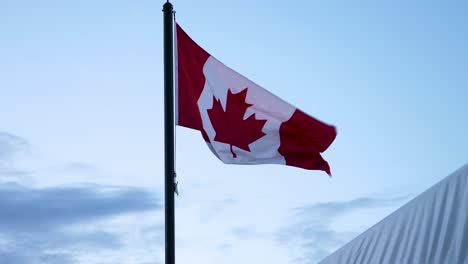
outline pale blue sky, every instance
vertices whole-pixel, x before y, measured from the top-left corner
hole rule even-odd
[[[306,112],[338,128],[338,137],[324,155],[330,164],[334,176],[330,179],[325,173],[275,165],[245,166],[224,165],[211,154],[198,132],[177,127],[177,166],[181,195],[176,198],[176,256],[180,263],[314,263],[468,161],[468,15],[468,4],[463,1],[296,1],[207,1],[174,1],[177,20],[190,36],[217,59]],[[0,188],[0,262],[49,263],[161,263],[163,259],[163,217],[162,213],[163,157],[162,1],[88,1],[43,1],[1,0],[0,5]]]

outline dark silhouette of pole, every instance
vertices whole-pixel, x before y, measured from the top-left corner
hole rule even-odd
[[[175,264],[175,235],[174,212],[175,171],[174,166],[174,129],[175,125],[174,120],[174,83],[173,28],[173,5],[168,1],[163,5],[164,21],[164,113],[165,117],[164,121],[165,135],[164,133],[165,147],[165,264]]]

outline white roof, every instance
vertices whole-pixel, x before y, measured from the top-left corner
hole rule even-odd
[[[408,263],[433,263],[468,264],[468,164],[421,194],[360,235],[344,246],[321,261],[320,264],[367,263],[392,264],[397,263],[401,264]]]

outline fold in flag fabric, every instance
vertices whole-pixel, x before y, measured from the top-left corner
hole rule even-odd
[[[189,37],[180,26],[176,23],[177,80],[176,119],[177,125],[199,130],[212,152],[222,161],[229,164],[283,164],[313,170],[322,170],[331,175],[330,168],[327,162],[321,157],[320,153],[326,150],[336,137],[336,127],[324,123],[310,116],[279,98],[223,64],[204,50]]]

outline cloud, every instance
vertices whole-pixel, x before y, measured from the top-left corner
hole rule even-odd
[[[341,202],[331,202],[319,203],[296,208],[294,210],[293,219],[296,220],[278,233],[278,238],[282,243],[287,244],[293,247],[299,247],[301,254],[296,260],[299,263],[316,263],[358,234],[355,232],[336,231],[332,226],[333,222],[339,218],[360,210],[367,209],[375,209],[398,205],[407,198],[403,197],[384,199],[379,199],[367,197],[347,201]]]
[[[9,180],[21,177],[27,174],[27,171],[17,169],[14,165],[16,159],[20,156],[32,152],[32,147],[29,142],[22,138],[9,133],[3,132],[0,131],[0,179]]]
[[[52,167],[50,170],[54,173],[76,174],[91,174],[91,175],[95,174],[99,172],[99,168],[96,166],[90,163],[82,162],[66,162],[68,163],[61,164],[57,166]]]
[[[146,210],[153,208],[161,208],[159,202],[147,191],[134,188],[124,188],[100,186],[60,187],[37,189],[29,188],[15,184],[5,184],[0,186],[0,230],[7,231],[28,231],[47,228],[56,228],[64,225],[86,220],[91,220],[102,217],[110,216],[123,213]]]
[[[22,152],[26,152],[27,150],[31,149],[31,145],[24,139],[9,133],[3,132],[0,131],[0,165],[3,165],[7,163],[12,161],[16,155]]]
[[[162,207],[159,199],[149,190],[138,188],[100,186],[94,185],[86,185],[71,187],[59,187],[36,189],[14,184],[0,184],[0,239],[3,243],[0,248],[0,263],[77,263],[76,258],[83,252],[91,250],[98,252],[105,250],[115,251],[123,248],[122,234],[116,231],[96,230],[96,228],[85,228],[82,226],[112,226],[109,222],[117,217],[142,213],[149,211],[160,211]],[[129,227],[117,224],[116,226],[124,230]],[[149,228],[144,226],[139,228]]]
[[[208,203],[208,206],[206,207],[202,210],[203,214],[200,216],[200,220],[204,222],[207,222],[213,219],[218,215],[224,211],[230,206],[231,206],[236,203],[235,199],[231,198],[227,198],[220,200],[215,200],[204,203]]]
[[[88,264],[99,263],[156,263],[159,256],[158,250],[163,247],[164,226],[160,223],[162,204],[157,192],[151,189],[120,186],[112,186],[89,184],[36,188],[26,184],[19,184],[21,178],[40,175],[46,178],[52,171],[43,169],[31,171],[24,170],[19,162],[24,155],[31,153],[33,148],[27,140],[9,133],[0,132],[0,263],[18,263],[25,264],[34,263],[61,264],[84,263]],[[78,174],[93,174],[98,170],[93,164],[78,162],[70,162],[56,165],[55,173],[59,175]]]
[[[26,252],[22,251],[8,252],[4,252],[0,248],[0,259],[1,263],[20,263],[24,264],[31,263],[36,263],[59,264],[70,264],[74,263],[74,259],[70,255],[64,254],[57,254],[51,253],[41,254],[37,254],[37,252]]]
[[[235,227],[231,229],[232,234],[238,238],[239,239],[247,239],[252,237],[255,236],[255,232],[251,229],[247,227]]]
[[[29,163],[30,154],[33,154],[33,147],[27,140],[9,133],[0,132],[0,263],[16,263],[27,264],[31,263],[62,264],[84,263],[88,264],[151,263],[160,263],[164,246],[164,229],[162,213],[162,203],[158,192],[152,189],[123,186],[114,186],[90,184],[58,185],[39,188],[31,185],[36,178],[49,179],[71,174],[73,179],[77,180],[79,175],[89,177],[99,173],[99,169],[91,163],[77,161],[48,165],[42,159]],[[25,165],[32,169],[25,170]]]

